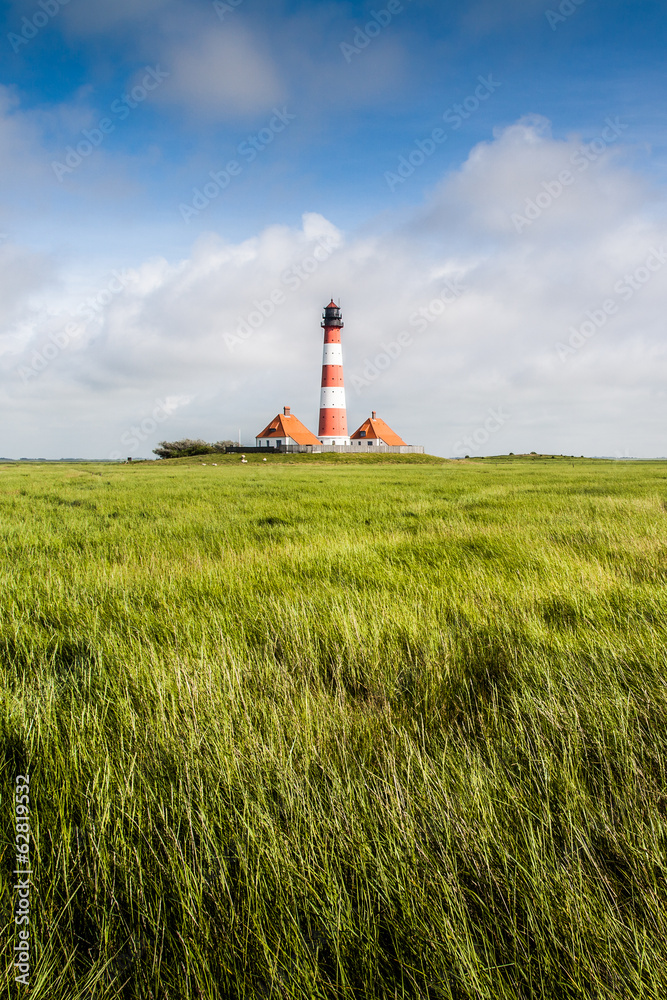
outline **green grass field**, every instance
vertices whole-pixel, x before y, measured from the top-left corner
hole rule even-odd
[[[208,455],[206,468],[197,460],[117,466],[0,465],[2,729],[2,996],[49,1000],[263,998],[449,998],[453,1000],[551,998],[663,999],[667,994],[667,594],[667,464],[540,460],[485,462],[401,461],[240,460]],[[33,882],[30,904],[32,962],[30,990],[14,985],[14,779],[30,768]]]

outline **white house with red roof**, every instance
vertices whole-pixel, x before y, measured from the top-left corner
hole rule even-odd
[[[350,436],[351,445],[361,448],[366,447],[388,446],[395,447],[408,447],[404,441],[381,419],[377,417],[376,411],[372,411],[371,417],[364,421],[361,426]]]
[[[319,446],[320,442],[316,436],[310,431],[292,414],[290,407],[284,407],[282,414],[278,414],[256,437],[256,447],[264,447],[297,446],[311,445]]]

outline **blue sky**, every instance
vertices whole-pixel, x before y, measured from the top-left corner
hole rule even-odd
[[[320,309],[333,293],[345,309],[350,421],[356,427],[373,407],[400,433],[440,454],[457,454],[497,406],[512,414],[488,440],[473,441],[478,452],[533,450],[601,454],[665,454],[662,323],[667,275],[661,264],[627,301],[613,287],[642,265],[665,234],[665,43],[667,12],[661,2],[585,2],[380,0],[375,4],[184,0],[120,0],[112,5],[19,1],[0,7],[0,293],[0,402],[6,415],[0,454],[105,456],[130,447],[131,429],[168,398],[168,417],[135,448],[146,456],[163,436],[229,437],[241,426],[246,442],[287,402],[309,426],[316,422]],[[232,343],[240,322],[324,236],[336,241],[336,252],[242,343]],[[442,294],[442,277],[456,274],[466,290],[441,317],[428,315],[424,332],[414,319],[415,345],[381,371],[372,362],[413,317]],[[572,156],[592,142],[589,162],[533,221],[517,222],[531,197],[548,201]],[[610,294],[622,307],[578,347],[569,341]],[[68,322],[85,327],[32,375],[27,373]],[[116,272],[130,275],[117,293],[103,294]],[[222,178],[233,163],[224,191],[211,186],[211,172]],[[102,295],[88,320],[81,302]]]

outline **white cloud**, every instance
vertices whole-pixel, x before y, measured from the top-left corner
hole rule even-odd
[[[0,241],[0,357],[7,352],[17,351],[24,340],[30,337],[30,332],[44,322],[44,310],[39,300],[47,293],[53,294],[56,280],[55,262],[44,255],[34,253],[15,244],[8,238]]]
[[[650,197],[645,181],[623,168],[622,156],[627,151],[623,143],[627,124],[618,118],[600,121],[595,138],[585,141],[577,135],[564,140],[553,140],[549,121],[540,116],[531,115],[496,133],[494,141],[478,143],[458,172],[445,178],[428,208],[427,217],[438,225],[455,223],[458,238],[462,227],[469,233],[472,225],[475,236],[514,237],[518,230],[525,239],[534,237],[541,243],[547,231],[550,245],[561,239],[569,239],[574,229],[598,237],[602,228],[615,229],[619,218],[637,213]],[[538,203],[539,217],[522,226],[513,217],[526,217],[528,202]],[[571,179],[564,184],[558,179],[565,171]],[[587,225],[579,225],[584,217]]]
[[[479,427],[490,407],[503,406],[510,415],[500,431],[478,452],[541,450],[552,452],[662,454],[667,356],[662,318],[667,311],[667,261],[648,274],[642,270],[653,248],[667,249],[667,224],[654,192],[624,164],[618,139],[578,173],[570,160],[581,144],[580,139],[555,140],[543,119],[521,121],[474,148],[461,168],[447,176],[409,224],[373,233],[342,235],[332,222],[315,213],[305,214],[300,227],[271,225],[250,239],[235,244],[213,233],[201,237],[182,261],[146,260],[86,325],[86,334],[61,352],[38,377],[23,384],[13,369],[5,372],[5,384],[22,431],[1,450],[44,455],[43,416],[47,402],[59,416],[49,433],[56,458],[64,451],[103,455],[114,449],[124,430],[168,395],[192,397],[192,402],[175,411],[141,452],[147,454],[160,437],[197,436],[213,439],[235,436],[240,423],[246,442],[285,403],[310,426],[316,425],[321,345],[320,310],[331,296],[342,298],[349,419],[355,426],[374,408],[407,439],[441,454],[452,454],[456,443]],[[20,295],[24,312],[14,305],[12,335],[21,327],[27,356],[45,342],[56,319],[28,290]],[[569,164],[576,178],[519,233],[511,217]],[[381,355],[392,353],[403,329],[413,338],[382,372],[355,391],[351,382]],[[557,348],[594,319],[609,299],[617,308],[564,358]],[[464,286],[464,294],[442,296],[446,281]],[[100,276],[90,293],[105,289],[109,276]],[[79,288],[67,308],[73,311],[84,296]],[[68,318],[59,304],[61,324]]]
[[[195,36],[167,47],[163,58],[170,73],[170,78],[157,94],[157,100],[178,103],[188,108],[192,114],[219,118],[231,115],[245,115],[268,109],[284,98],[284,89],[269,51],[264,48],[256,37],[238,24],[231,23],[222,29],[213,25]]]

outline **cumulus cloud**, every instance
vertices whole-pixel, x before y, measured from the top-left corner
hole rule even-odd
[[[458,239],[463,229],[477,239],[481,236],[497,238],[535,235],[540,241],[548,231],[549,241],[569,238],[574,230],[579,229],[596,237],[607,225],[613,229],[619,218],[638,212],[650,197],[646,183],[625,168],[627,122],[617,117],[599,121],[596,136],[585,141],[575,134],[565,140],[552,139],[550,122],[541,116],[531,115],[496,133],[492,141],[479,143],[472,151],[459,171],[445,178],[428,205],[424,216],[437,226],[455,224]],[[582,212],[587,224],[581,227]]]
[[[164,57],[170,72],[170,79],[157,95],[159,101],[175,102],[189,108],[193,114],[215,117],[250,114],[269,108],[284,97],[284,89],[270,54],[253,34],[239,24],[229,24],[224,30],[213,27],[196,36],[166,47]]]
[[[55,262],[47,256],[33,252],[14,243],[9,234],[0,232],[0,356],[18,349],[23,341],[31,335],[25,331],[35,330],[44,320],[44,312],[39,300],[49,293],[53,294],[57,281]]]
[[[247,18],[237,2],[218,11],[212,2],[194,5],[184,0],[121,0],[113,4],[68,5],[63,8],[56,26],[67,35],[79,38],[107,38],[113,46],[122,43],[122,60],[131,76],[133,67],[158,64],[169,73],[169,80],[153,97],[164,106],[173,104],[198,118],[219,119],[250,114],[263,110],[285,97],[285,87],[271,47],[266,20],[279,12],[271,6],[262,18]],[[104,80],[109,76],[113,63],[108,61],[110,53],[102,52],[90,70],[90,79]]]
[[[202,235],[182,260],[148,259],[113,283],[109,275],[32,330],[5,375],[5,385],[19,413],[35,414],[48,398],[61,414],[90,411],[79,449],[97,455],[117,449],[119,437],[169,396],[189,397],[142,447],[145,455],[160,437],[199,436],[211,439],[235,436],[241,424],[246,442],[286,403],[310,426],[316,425],[321,343],[320,310],[332,295],[342,299],[349,419],[356,426],[374,408],[407,439],[440,454],[535,450],[575,453],[662,454],[667,353],[661,318],[667,310],[667,233],[662,206],[621,155],[623,134],[593,146],[577,137],[554,139],[546,120],[525,118],[475,147],[463,165],[443,179],[408,223],[345,234],[318,213],[305,213],[300,226],[271,225],[247,240],[232,242],[215,233]],[[48,338],[50,325],[75,318],[85,329],[34,379],[23,380],[15,373]],[[483,429],[490,409],[505,415],[492,439]],[[81,300],[95,303],[83,316]],[[15,335],[22,317],[13,313]]]

